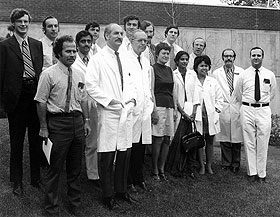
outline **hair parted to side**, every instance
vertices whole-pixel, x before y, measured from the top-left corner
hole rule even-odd
[[[56,58],[59,59],[59,55],[61,55],[63,48],[63,43],[66,42],[75,42],[72,36],[68,35],[64,35],[56,39],[54,43],[53,50],[54,53]]]
[[[169,31],[169,30],[173,28],[178,30],[178,37],[180,33],[179,30],[178,26],[174,25],[170,25],[166,28],[165,32],[165,36],[166,38],[168,33]]]
[[[256,46],[250,49],[250,55],[251,57],[251,52],[254,50],[260,49],[262,53],[262,57],[264,57],[264,50],[260,47]]]
[[[31,16],[29,12],[30,11],[25,10],[27,9],[21,8],[17,8],[13,9],[10,15],[10,19],[11,23],[13,23],[18,19],[24,16],[24,15],[28,15],[29,19],[29,21],[30,23],[32,18]]]

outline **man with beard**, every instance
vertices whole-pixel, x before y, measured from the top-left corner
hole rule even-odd
[[[54,54],[53,53],[53,46],[54,42],[58,35],[59,29],[59,25],[58,21],[55,17],[51,16],[47,16],[43,21],[42,23],[43,31],[45,35],[44,37],[40,39],[43,45],[43,49],[44,61],[43,70],[56,63],[57,61]]]
[[[262,63],[264,56],[264,52],[262,48],[258,47],[253,47],[250,51],[251,66],[240,75],[236,85],[236,93],[238,101],[242,102],[241,109],[240,109],[242,129],[244,141],[244,146],[246,157],[248,180],[251,182],[258,181],[262,183],[266,182],[266,169],[268,145],[271,131],[271,111],[269,104],[274,97],[277,89],[275,76],[273,72],[263,67]]]
[[[187,67],[188,69],[192,69],[193,71],[194,60],[197,56],[201,56],[206,47],[206,42],[203,38],[199,37],[195,38],[192,44],[193,50],[194,51],[190,54],[189,63]]]
[[[93,56],[94,55],[99,51],[102,49],[97,45],[97,43],[96,42],[99,37],[100,33],[100,25],[97,23],[95,22],[91,22],[86,25],[85,30],[89,32],[92,36],[92,44],[91,48],[89,52],[89,57]]]
[[[220,120],[221,132],[216,135],[216,141],[220,141],[221,151],[221,161],[222,169],[226,170],[230,169],[233,173],[237,173],[239,171],[240,165],[241,141],[242,143],[243,141],[241,125],[239,110],[240,110],[241,103],[237,101],[234,92],[235,86],[237,82],[238,77],[242,74],[244,70],[234,64],[236,57],[236,52],[232,49],[228,48],[222,51],[222,60],[224,61],[224,65],[213,72],[213,77],[217,80],[220,85],[223,92],[223,109],[220,114]]]
[[[125,52],[131,49],[131,47],[130,38],[134,30],[139,29],[140,27],[140,21],[138,17],[134,15],[129,15],[124,18],[124,29],[126,34],[125,35],[123,38],[123,41],[121,46],[120,47],[120,51],[125,51]]]
[[[143,54],[150,62],[150,65],[153,65],[155,62],[155,46],[156,45],[152,44],[152,39],[154,35],[154,26],[151,22],[147,20],[143,20],[141,23],[141,25],[140,29],[144,31],[146,33],[147,37],[147,45],[145,51],[144,50]]]
[[[55,215],[59,215],[58,193],[59,179],[65,160],[66,162],[67,184],[68,187],[67,194],[70,205],[69,210],[71,214],[77,214],[77,209],[81,202],[81,187],[80,178],[82,163],[82,153],[85,142],[85,138],[90,132],[88,120],[87,95],[85,89],[85,82],[84,73],[72,67],[76,57],[76,45],[73,38],[69,34],[56,39],[54,46],[54,52],[58,61],[56,64],[43,71],[40,78],[35,99],[38,102],[37,107],[38,116],[40,121],[40,136],[44,138],[45,142],[49,139],[53,144],[51,148],[50,163],[46,176],[45,203],[45,210],[48,214]]]
[[[130,71],[125,67],[126,53],[118,51],[122,43],[123,35],[123,30],[118,24],[112,23],[105,27],[104,34],[106,44],[101,51],[91,58],[86,71],[86,85],[88,94],[97,102],[98,119],[98,131],[97,150],[99,157],[99,172],[101,183],[103,202],[105,206],[111,210],[117,208],[118,206],[114,198],[114,192],[116,198],[131,203],[135,202],[127,192],[127,180],[132,142],[132,108],[136,104],[133,83]]]
[[[171,25],[167,27],[165,31],[165,38],[166,38],[163,42],[168,44],[171,48],[169,57],[169,61],[165,64],[168,66],[170,66],[174,71],[177,67],[176,64],[174,60],[175,57],[178,52],[183,50],[180,46],[175,43],[180,33],[178,27],[174,25]]]

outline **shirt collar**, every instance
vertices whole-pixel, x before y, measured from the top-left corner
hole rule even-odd
[[[68,67],[65,66],[62,62],[58,60],[57,64],[59,68],[60,68],[62,72],[68,75],[69,74]],[[71,66],[70,67],[71,69]]]
[[[30,44],[28,42],[28,36],[27,36],[24,38],[23,38],[20,36],[15,32],[14,34],[16,39],[21,46],[22,44],[23,40],[24,41],[28,44],[26,45]]]
[[[46,35],[44,37],[44,41],[49,47],[52,46],[53,42],[54,41],[50,40]]]
[[[231,68],[228,68],[224,65],[223,67],[225,72],[228,73],[228,71],[232,72],[233,74],[235,70],[234,64]]]

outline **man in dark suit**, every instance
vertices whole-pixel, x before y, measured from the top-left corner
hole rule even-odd
[[[39,136],[39,122],[36,111],[36,104],[34,98],[36,92],[39,76],[42,70],[43,60],[43,56],[42,43],[32,38],[27,36],[27,34],[31,18],[29,12],[24,9],[18,8],[11,11],[10,20],[14,28],[14,35],[6,40],[0,42],[0,93],[1,103],[8,117],[11,149],[10,158],[10,181],[13,182],[13,194],[18,195],[23,193],[22,181],[23,171],[23,166],[22,162],[23,154],[23,146],[26,130],[28,127],[29,154],[30,160],[31,185],[39,189],[40,171],[40,162],[41,140]]]

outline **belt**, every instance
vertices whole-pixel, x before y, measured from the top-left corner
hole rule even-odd
[[[25,78],[24,76],[23,80],[22,80],[24,85],[34,85],[35,83],[34,79]]]
[[[63,112],[59,113],[52,113],[48,112],[48,116],[53,117],[78,117],[83,114],[79,111],[73,111],[68,113]]]
[[[261,104],[253,103],[242,102],[243,105],[255,107],[262,107],[269,106],[269,103],[265,103]]]

